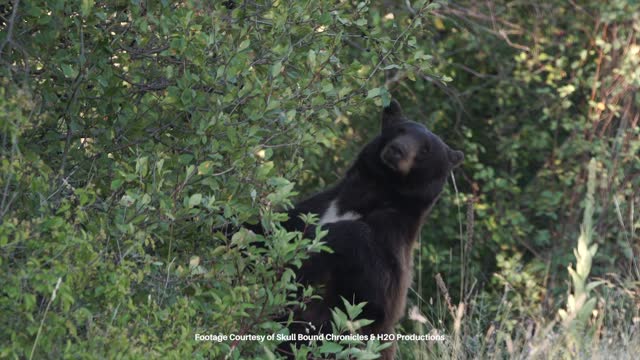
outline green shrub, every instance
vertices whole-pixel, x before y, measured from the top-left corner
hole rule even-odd
[[[322,154],[321,147],[334,141],[336,121],[348,113],[362,113],[391,99],[384,85],[384,71],[428,71],[428,57],[420,50],[413,34],[421,29],[430,8],[425,1],[415,4],[415,16],[386,17],[382,8],[371,8],[368,2],[300,1],[220,2],[98,2],[84,1],[17,1],[0,6],[1,109],[2,125],[0,260],[3,283],[0,292],[0,357],[28,358],[95,357],[175,357],[216,358],[228,353],[233,358],[273,352],[276,343],[240,342],[195,342],[194,334],[267,334],[285,330],[273,317],[312,295],[309,288],[299,300],[293,271],[310,252],[321,250],[319,239],[302,239],[300,233],[287,233],[276,226],[286,216],[278,211],[289,205],[307,154]],[[270,231],[265,238],[243,230],[228,238],[222,229],[259,221]]]
[[[637,348],[639,283],[638,248],[640,167],[638,4],[630,1],[530,2],[324,1],[77,1],[10,1],[0,5],[0,357],[21,358],[168,357],[235,358],[273,355],[276,343],[195,341],[194,334],[265,334],[287,330],[273,319],[287,307],[306,301],[314,292],[295,283],[294,270],[310,252],[321,250],[321,234],[310,239],[280,230],[281,211],[296,199],[335,182],[363,144],[378,131],[378,109],[393,96],[399,98],[408,114],[466,153],[465,162],[429,218],[418,247],[416,284],[408,302],[419,310],[398,331],[456,335],[453,342],[399,346],[403,357],[542,357],[568,350],[552,319],[565,304],[570,279],[565,268],[576,260],[572,250],[579,233],[587,182],[586,164],[592,156],[600,160],[601,184],[594,191],[594,244],[599,244],[589,274],[606,284],[593,291],[595,302],[584,340],[592,342],[596,356],[619,343],[622,354]],[[258,223],[270,231],[263,237],[237,228]],[[447,285],[447,302],[432,276],[440,272]],[[375,352],[377,344],[367,345],[365,358]],[[319,348],[302,349],[319,355]]]

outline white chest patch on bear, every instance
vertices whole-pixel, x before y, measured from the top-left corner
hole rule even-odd
[[[337,200],[333,200],[327,209],[321,217],[319,221],[320,225],[338,222],[348,220],[357,220],[361,218],[361,214],[351,211],[349,211],[344,213],[339,209],[337,204]]]

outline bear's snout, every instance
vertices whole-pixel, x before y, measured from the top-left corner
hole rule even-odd
[[[402,141],[397,141],[400,139],[397,139],[385,146],[380,156],[382,161],[387,167],[404,175],[407,175],[410,171],[413,165],[413,161],[415,156],[415,151],[411,151],[411,146],[409,146]]]
[[[386,156],[390,157],[391,160],[398,161],[405,157],[406,155],[406,150],[399,144],[392,143],[387,147]]]

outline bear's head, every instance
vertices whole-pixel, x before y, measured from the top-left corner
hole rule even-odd
[[[461,164],[464,159],[464,154],[460,151],[453,150],[436,135],[429,131],[424,125],[409,120],[403,115],[400,105],[393,99],[391,104],[383,110],[381,132],[374,140],[365,147],[359,159],[366,168],[368,173],[373,174],[379,182],[391,185],[395,191],[404,195],[434,198],[441,192],[447,177],[452,170]]]

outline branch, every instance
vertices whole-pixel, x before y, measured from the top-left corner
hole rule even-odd
[[[3,51],[5,46],[9,43],[13,43],[13,42],[12,38],[15,21],[17,15],[17,11],[19,3],[19,0],[14,0],[13,6],[12,13],[8,21],[7,28],[7,35],[5,39],[0,46],[0,58],[2,58]]]

